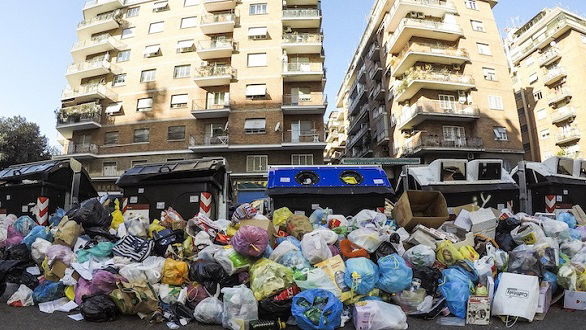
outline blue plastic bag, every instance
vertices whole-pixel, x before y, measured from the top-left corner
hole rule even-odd
[[[468,299],[470,295],[470,288],[469,281],[453,280],[441,284],[439,288],[442,295],[445,297],[447,305],[449,309],[452,314],[459,318],[465,318]]]
[[[377,287],[386,292],[391,293],[399,292],[408,288],[411,286],[413,274],[413,270],[409,267],[407,265],[404,259],[397,254],[392,254],[378,259],[378,264],[380,273],[380,277],[378,282]]]
[[[369,259],[362,257],[358,258],[351,258],[346,261],[346,271],[344,275],[344,283],[353,290],[356,294],[363,295],[367,294],[374,289],[379,279],[379,271],[378,266]]]
[[[62,219],[66,214],[66,212],[64,209],[58,208],[57,208],[54,214],[51,215],[49,219],[49,224],[54,227],[58,226]]]
[[[311,268],[309,261],[304,257],[301,251],[293,250],[286,253],[279,259],[278,263],[290,268],[299,270],[303,269],[307,269]]]
[[[547,271],[546,271],[543,276],[543,281],[548,282],[549,282],[553,292],[555,293],[557,290],[557,275],[551,272]]]
[[[25,238],[24,238],[22,242],[27,245],[30,251],[32,245],[36,239],[36,238],[40,238],[50,242],[54,241],[51,233],[48,227],[41,226],[37,226],[33,228]]]
[[[56,300],[65,296],[64,289],[65,291],[65,285],[61,282],[44,281],[44,282],[35,288],[32,295],[34,301],[36,305],[37,304],[51,301]]]
[[[28,216],[21,216],[15,221],[13,225],[16,230],[24,236],[28,235],[33,228],[38,225],[37,223]]]
[[[568,212],[563,212],[565,213],[560,213],[557,218],[558,221],[562,221],[569,225],[570,230],[575,228],[577,223],[575,218],[574,215]]]
[[[302,292],[293,297],[291,312],[297,323],[298,327],[304,330],[316,330],[321,329],[332,330],[341,326],[341,318],[343,307],[341,301],[328,291],[320,289],[311,289]]]

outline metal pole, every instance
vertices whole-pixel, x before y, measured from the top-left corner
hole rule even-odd
[[[402,171],[400,175],[402,181],[404,193],[408,191],[409,190],[409,186],[408,177],[409,177],[408,172],[409,166],[405,165],[404,167],[403,165]]]
[[[518,185],[519,183],[519,193],[520,211],[524,212],[528,214],[532,214],[532,207],[529,196],[530,192],[527,185],[526,170],[526,161],[520,161],[518,167],[518,172],[517,172],[519,180]]]

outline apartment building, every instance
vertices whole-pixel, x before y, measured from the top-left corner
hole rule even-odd
[[[347,136],[346,132],[348,123],[347,122],[346,111],[333,110],[329,115],[326,125],[326,142],[327,144],[324,153],[324,162],[330,164],[339,164],[344,154],[347,140]]]
[[[83,162],[100,191],[111,191],[117,189],[113,184],[119,175],[136,164],[213,156],[225,156],[237,185],[265,180],[268,165],[321,164],[326,143],[323,118],[327,103],[324,93],[325,75],[321,25],[322,19],[319,0],[90,0],[85,3],[82,20],[77,27],[78,40],[71,50],[73,64],[67,68],[66,76],[69,84],[61,96],[62,108],[57,110],[57,128],[64,137],[64,153],[61,157],[73,157]]]
[[[510,30],[506,40],[507,52],[510,62],[521,128],[524,149],[528,160],[541,161],[553,156],[583,157],[586,146],[586,139],[581,139],[581,131],[586,129],[586,116],[580,115],[581,108],[586,102],[586,87],[583,75],[586,71],[586,19],[561,8],[543,10],[522,26]]]
[[[508,70],[506,57],[492,10],[498,1],[461,0],[377,0],[372,8],[367,26],[358,46],[337,97],[337,107],[348,110],[349,121],[348,138],[345,157],[404,157],[419,158],[424,164],[439,158],[496,158],[505,160],[505,166],[511,167],[522,159],[523,153],[512,83]]]

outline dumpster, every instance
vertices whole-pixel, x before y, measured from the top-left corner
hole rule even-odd
[[[393,197],[394,191],[383,169],[378,166],[273,166],[269,168],[267,194],[271,198],[272,208],[276,209],[287,206],[292,212],[301,211],[308,215],[315,209],[319,207],[332,209],[335,214],[353,215],[364,209],[372,209],[385,208],[385,199]]]
[[[97,196],[97,192],[92,185],[89,176],[78,161],[72,160],[56,160],[14,165],[0,171],[0,214],[14,214],[18,216],[27,215],[32,216],[33,220],[38,215],[37,220],[41,225],[48,221],[48,216],[59,207],[68,209],[72,203],[88,199]]]
[[[470,161],[462,159],[438,159],[427,165],[404,167],[397,189],[401,191],[413,190],[434,191],[442,192],[449,208],[469,204],[475,204],[480,207],[491,207],[500,210],[506,208],[518,209],[519,187],[508,172],[504,169],[502,160],[481,159]]]
[[[583,208],[586,207],[586,160],[582,159],[575,159],[560,157],[553,157],[541,162],[520,162],[518,166],[511,171],[512,176],[521,186],[523,180],[526,184],[526,193],[521,195],[526,196],[526,207],[523,211],[530,214],[536,212],[555,213],[559,210],[571,209],[573,205],[579,205]]]
[[[177,211],[184,219],[188,219],[201,212],[213,219],[226,219],[228,212],[228,205],[231,200],[232,190],[225,159],[221,158],[206,158],[181,161],[138,165],[126,171],[118,180],[116,184],[123,190],[123,194],[127,201],[127,210],[139,210],[149,217],[151,221],[155,219],[160,219],[161,211],[171,207]]]

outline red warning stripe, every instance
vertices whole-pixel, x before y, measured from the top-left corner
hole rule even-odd
[[[200,209],[199,214],[204,214],[209,217],[211,215],[212,201],[212,194],[208,192],[202,192],[200,195]]]

